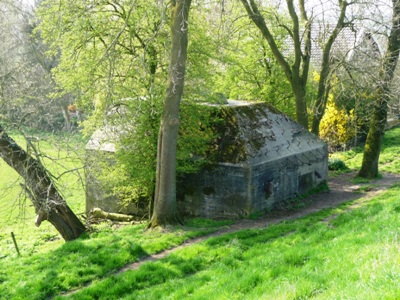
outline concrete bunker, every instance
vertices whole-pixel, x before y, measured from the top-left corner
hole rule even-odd
[[[239,217],[285,205],[286,202],[308,192],[326,181],[328,170],[328,153],[326,144],[295,122],[266,103],[256,103],[229,100],[227,105],[208,105],[207,113],[220,114],[223,125],[218,124],[218,138],[211,146],[210,152],[213,157],[213,165],[194,174],[187,174],[178,179],[177,188],[179,207],[185,215],[203,217]],[[114,164],[115,147],[113,141],[115,136],[112,128],[104,128],[95,132],[86,147],[86,206],[87,210],[97,207],[109,212],[120,212],[128,214],[137,214],[139,208],[134,204],[120,203],[119,199],[111,192],[112,188],[98,180],[103,164]]]
[[[228,125],[227,129],[222,135],[229,135],[229,139],[221,135],[219,140],[226,140],[225,144],[219,148],[221,160],[210,170],[203,170],[198,173],[185,176],[180,186],[181,192],[180,205],[185,215],[208,217],[238,217],[283,206],[290,200],[308,192],[326,182],[328,171],[327,163],[328,159],[327,145],[297,123],[267,104],[263,103],[253,103],[229,100],[228,104],[215,107],[221,109],[234,116]]]

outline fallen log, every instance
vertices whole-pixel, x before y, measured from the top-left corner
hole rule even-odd
[[[134,220],[134,217],[130,215],[123,214],[117,213],[110,213],[103,210],[99,208],[93,208],[89,213],[90,217],[98,219],[105,219],[113,221],[124,222],[130,222]]]

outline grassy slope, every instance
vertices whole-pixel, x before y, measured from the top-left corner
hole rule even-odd
[[[0,295],[6,299],[41,299],[58,294],[62,291],[73,289],[93,280],[93,284],[70,296],[74,299],[178,299],[185,298],[208,299],[398,299],[400,295],[400,252],[398,230],[400,226],[400,186],[397,186],[355,209],[346,210],[346,205],[333,210],[327,210],[299,220],[281,223],[262,230],[249,230],[214,238],[178,251],[160,261],[147,263],[137,270],[117,275],[109,275],[114,271],[129,262],[134,261],[145,254],[154,253],[180,243],[189,237],[204,234],[204,230],[194,228],[173,230],[166,235],[159,232],[142,232],[143,225],[124,227],[115,230],[105,227],[77,241],[64,244],[59,241],[54,242],[36,236],[25,236],[27,245],[21,258],[17,258],[10,250],[5,258],[0,259]],[[384,166],[395,172],[400,172],[396,159],[400,149],[400,129],[387,133],[382,159],[392,162]],[[341,156],[351,158],[345,162],[352,167],[356,167],[360,154],[348,153]],[[197,220],[191,224],[212,228],[222,223],[200,224]],[[1,248],[5,239],[11,249],[10,240],[0,236]],[[41,248],[32,246],[36,243],[43,244]],[[32,247],[35,251],[26,251]]]
[[[396,186],[384,194],[354,210],[346,211],[346,207],[321,212],[299,220],[281,223],[262,230],[248,230],[222,236],[180,250],[162,260],[145,264],[138,271],[131,271],[107,278],[71,296],[71,299],[274,299],[398,299],[400,295],[400,253],[398,229],[400,225],[400,186]]]
[[[107,225],[101,225],[93,228],[91,232],[76,241],[65,243],[60,238],[58,233],[48,222],[44,222],[39,229],[34,226],[35,213],[28,200],[21,196],[20,179],[14,170],[0,160],[0,204],[2,208],[0,212],[0,299],[43,299],[69,289],[74,289],[96,279],[106,276],[131,262],[137,261],[141,257],[156,253],[180,244],[185,240],[214,231],[219,227],[233,222],[229,221],[220,221],[194,220],[188,223],[189,227],[172,228],[167,232],[154,231],[145,233],[143,224],[118,228],[111,228]],[[64,139],[48,136],[40,136],[44,140],[34,144],[46,155],[41,158],[46,166],[56,178],[63,173],[58,185],[66,200],[75,213],[84,213],[84,191],[82,187],[82,171],[69,173],[64,171],[82,167],[82,148],[84,143],[75,137],[67,143]],[[10,232],[15,233],[22,257],[18,257],[11,238]],[[25,145],[24,140],[19,134],[14,137],[20,145]]]
[[[400,184],[370,201],[364,203],[362,198],[358,200],[360,208],[348,210],[348,203],[336,209],[327,210],[302,219],[271,226],[263,230],[249,230],[210,239],[201,243],[178,251],[163,260],[146,264],[136,271],[131,271],[107,278],[69,297],[76,299],[266,299],[400,299],[400,253],[398,228],[400,227]],[[381,170],[400,173],[400,166],[396,160],[400,151],[400,129],[395,129],[387,133],[381,157]],[[360,165],[362,154],[354,152],[342,153],[342,157],[350,167],[356,168]]]
[[[379,161],[379,171],[385,172],[400,173],[400,160],[398,159],[400,155],[400,127],[392,129],[386,132]],[[345,161],[348,167],[352,169],[357,169],[361,166],[363,154],[363,148],[358,147],[352,150],[344,152],[339,152],[332,155],[332,158],[339,158]]]

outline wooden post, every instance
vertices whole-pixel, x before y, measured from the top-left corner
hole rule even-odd
[[[18,256],[21,256],[19,250],[15,237],[14,233],[12,232],[11,231],[11,236],[15,247],[17,252]]]

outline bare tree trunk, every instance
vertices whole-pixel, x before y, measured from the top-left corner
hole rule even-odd
[[[264,19],[255,0],[240,0],[242,3],[249,17],[259,29],[270,48],[276,60],[281,67],[290,83],[295,97],[296,105],[296,116],[297,122],[308,129],[308,119],[306,97],[306,88],[310,63],[311,47],[311,33],[310,24],[305,9],[304,0],[299,0],[300,18],[298,15],[293,0],[286,0],[287,6],[292,23],[292,27],[289,31],[294,45],[294,61],[292,64],[287,60],[279,49],[274,37]],[[305,24],[305,29],[303,34],[300,29],[300,21]]]
[[[176,199],[176,157],[178,133],[179,121],[179,110],[181,98],[183,93],[186,64],[188,37],[188,18],[191,0],[175,0],[172,4],[172,46],[168,84],[159,133],[158,144],[155,196],[153,214],[150,222],[149,227],[177,223],[181,222],[177,208]]]
[[[388,42],[388,48],[384,58],[382,68],[380,72],[380,80],[376,96],[376,101],[374,105],[374,109],[371,117],[371,121],[364,150],[362,165],[360,170],[358,176],[366,178],[375,178],[378,174],[378,163],[387,120],[387,115],[390,86],[397,64],[400,51],[400,0],[392,0],[393,6],[392,27]]]
[[[69,113],[68,108],[67,106],[62,105],[62,107],[61,107],[64,119],[64,127],[63,129],[68,132],[71,131],[71,122]]]
[[[332,46],[337,37],[344,25],[345,21],[346,11],[348,4],[345,0],[339,0],[341,9],[339,18],[333,31],[330,35],[323,48],[323,55],[321,65],[320,78],[318,86],[317,98],[314,111],[314,116],[312,124],[311,132],[318,136],[320,123],[325,112],[327,101],[328,95],[327,91],[329,75],[331,67],[330,63],[331,51]]]
[[[5,133],[3,128],[0,124],[0,157],[23,177],[25,181],[25,187],[37,213],[36,224],[38,227],[44,219],[49,221],[58,231],[66,241],[72,240],[77,238],[85,231],[85,227],[68,206],[58,191],[46,170],[40,162],[31,156],[25,151],[11,138]]]

